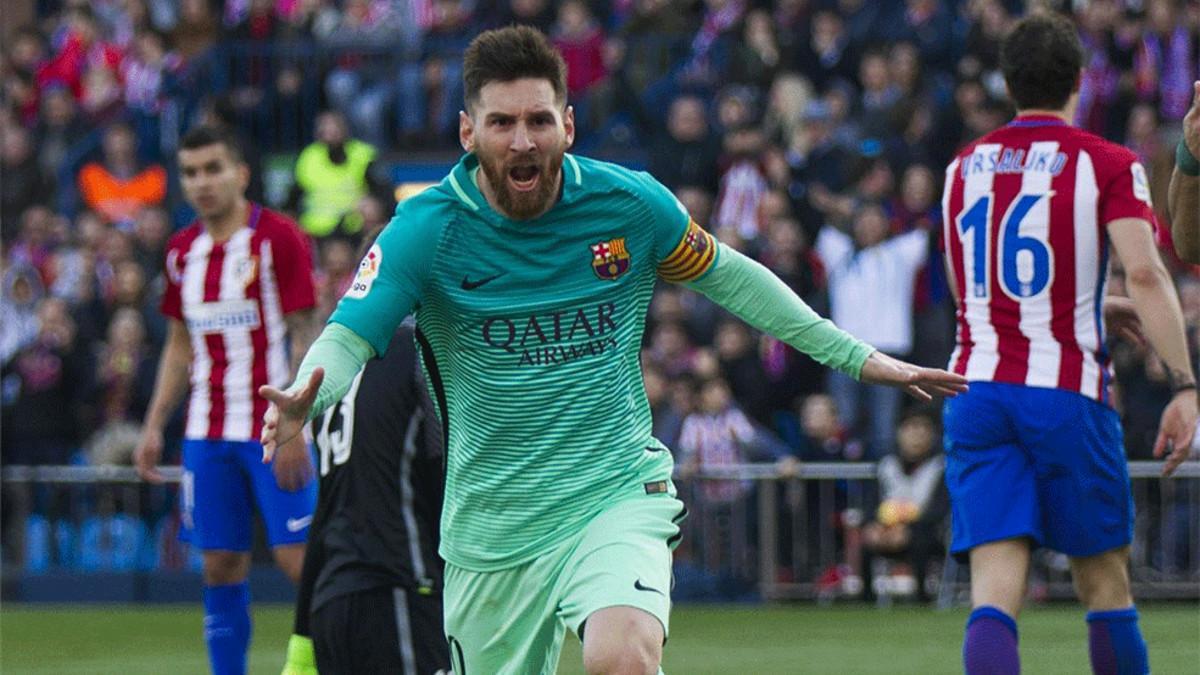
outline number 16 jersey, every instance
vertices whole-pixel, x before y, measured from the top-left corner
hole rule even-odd
[[[1109,253],[1107,226],[1118,219],[1133,218],[1155,223],[1146,171],[1131,151],[1048,116],[1024,115],[966,147],[947,168],[943,204],[944,240],[950,272],[957,290],[957,344],[948,368],[972,381],[991,381],[1068,390],[1108,404],[1110,375],[1102,317]]]

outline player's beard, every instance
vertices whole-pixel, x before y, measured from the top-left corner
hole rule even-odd
[[[519,220],[532,218],[547,211],[557,195],[565,149],[556,149],[540,158],[538,153],[532,153],[506,161],[479,156],[480,163],[500,209],[508,217]],[[510,172],[515,169],[528,171],[528,167],[536,167],[538,171],[538,182],[532,190],[522,191],[515,188],[509,181]]]

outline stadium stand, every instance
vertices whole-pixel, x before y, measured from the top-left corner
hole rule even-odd
[[[3,295],[0,301],[4,466],[127,466],[134,441],[126,431],[144,415],[163,332],[157,309],[165,238],[191,218],[180,197],[172,158],[180,135],[203,118],[236,126],[261,182],[262,199],[274,208],[298,207],[296,161],[316,137],[319,112],[336,109],[379,154],[360,162],[393,179],[398,195],[437,177],[456,159],[462,49],[480,29],[521,21],[545,29],[571,65],[570,94],[579,128],[576,151],[650,170],[690,207],[696,220],[731,245],[766,264],[821,313],[853,312],[866,302],[839,271],[845,254],[904,255],[913,267],[885,303],[900,308],[896,326],[863,321],[868,340],[896,333],[895,351],[924,365],[944,365],[952,348],[952,308],[939,247],[940,199],[942,169],[958,147],[1007,122],[1011,113],[997,65],[999,37],[1028,3],[1073,13],[1088,51],[1077,124],[1134,150],[1147,168],[1167,256],[1180,288],[1194,362],[1200,362],[1200,276],[1175,258],[1167,242],[1166,184],[1192,81],[1200,76],[1200,3],[932,0],[880,3],[857,0],[180,0],[43,0],[22,26],[4,22],[5,51],[0,62],[0,218],[3,252]],[[686,486],[700,517],[679,553],[681,594],[696,597],[819,594],[823,587],[862,591],[862,530],[879,499],[874,468],[848,463],[894,456],[895,427],[909,401],[877,400],[867,388],[849,388],[788,347],[729,322],[711,302],[687,290],[664,288],[653,301],[643,359],[659,437],[678,451],[692,474],[726,481]],[[176,485],[146,485],[8,471],[2,494],[5,569],[103,571],[196,569],[196,556],[177,542]],[[1137,486],[1141,579],[1196,580],[1200,566],[1200,488],[1194,477]],[[1113,343],[1116,390],[1130,460],[1148,460],[1160,412],[1171,396],[1160,362],[1139,345]],[[338,204],[356,227],[310,227],[311,232],[337,231],[317,248],[323,310],[327,312],[352,267],[355,232],[383,219],[390,199],[362,186],[364,204]],[[739,449],[709,451],[705,420],[735,413],[740,427],[719,442]],[[780,482],[753,483],[731,470],[753,460]],[[832,468],[823,477],[796,468],[815,461]],[[168,463],[178,461],[178,419]],[[1048,560],[1049,580],[1066,577]],[[1118,269],[1111,292],[1124,292]],[[859,236],[868,219],[878,232]]]

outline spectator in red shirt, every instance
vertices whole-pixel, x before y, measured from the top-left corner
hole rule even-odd
[[[101,41],[97,21],[90,7],[84,5],[71,8],[65,18],[66,31],[65,36],[55,56],[38,70],[36,79],[40,88],[56,82],[68,86],[77,100],[83,100],[85,91],[84,76],[89,68],[106,69],[115,73],[119,72],[122,59],[121,51],[114,45]]]
[[[586,3],[582,0],[567,0],[558,7],[558,16],[552,30],[553,42],[567,64],[567,83],[569,95],[573,98],[581,94],[607,75],[603,57],[603,52],[605,36],[600,26],[594,19]]]

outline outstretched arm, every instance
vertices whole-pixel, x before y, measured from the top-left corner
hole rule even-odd
[[[930,399],[933,395],[952,396],[966,390],[966,378],[943,370],[918,367],[888,356],[855,338],[820,316],[786,285],[765,267],[727,246],[717,243],[719,250],[716,262],[708,272],[687,285],[710,298],[756,328],[774,336],[825,365],[836,369],[864,382],[903,387],[911,394],[922,399]]]
[[[345,395],[352,383],[355,376],[367,361],[375,355],[375,350],[368,342],[347,327],[337,323],[330,323],[313,344],[300,365],[295,381],[285,390],[263,385],[258,392],[271,403],[265,415],[261,440],[264,447],[264,462],[270,461],[278,445],[285,443],[300,433],[304,424]]]

